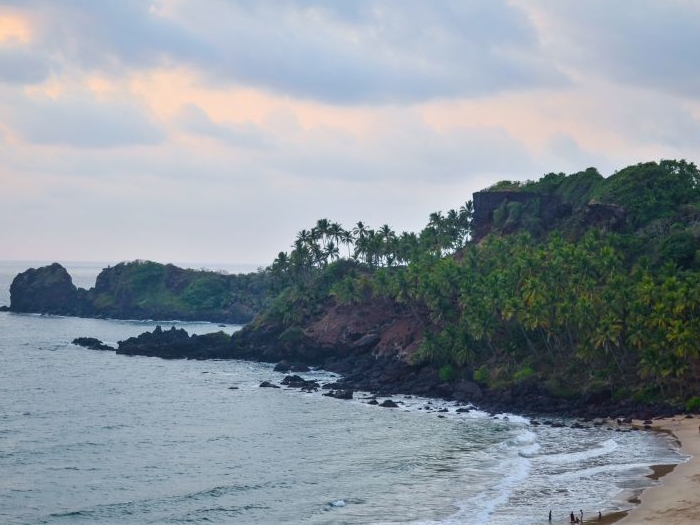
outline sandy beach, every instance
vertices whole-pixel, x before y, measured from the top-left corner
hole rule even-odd
[[[640,499],[641,504],[616,523],[620,525],[654,524],[677,525],[700,524],[700,418],[696,417],[677,416],[672,418],[653,420],[652,428],[671,432],[680,441],[682,453],[692,456],[688,462],[678,465],[669,473],[661,478],[661,483],[642,492]],[[642,422],[635,420],[634,425],[642,426]]]

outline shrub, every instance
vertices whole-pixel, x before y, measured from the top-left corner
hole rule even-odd
[[[685,410],[688,412],[699,412],[700,410],[700,397],[696,396],[693,396],[692,398],[688,400],[685,404]]]
[[[530,378],[535,375],[533,369],[526,365],[524,366],[513,375],[513,380],[516,382],[521,382]]]
[[[441,381],[446,382],[453,382],[457,376],[457,372],[455,368],[449,364],[441,366],[438,372],[439,377]]]
[[[490,378],[490,371],[486,365],[483,365],[477,369],[474,373],[474,381],[479,384],[483,386],[488,385]]]

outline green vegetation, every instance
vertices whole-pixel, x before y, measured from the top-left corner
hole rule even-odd
[[[496,183],[489,191],[530,193],[532,197],[504,200],[491,212],[491,232],[477,242],[471,241],[474,211],[471,201],[455,211],[433,213],[422,232],[396,234],[387,224],[376,230],[360,221],[350,230],[322,218],[312,229],[300,231],[290,253],[281,252],[267,271],[276,297],[258,322],[277,322],[290,329],[313,319],[330,304],[354,305],[382,299],[412,314],[426,331],[420,351],[411,357],[414,363],[432,362],[445,382],[468,376],[483,385],[500,386],[527,381],[540,381],[563,396],[603,392],[615,399],[650,400],[666,399],[698,408],[700,377],[700,174],[693,163],[667,160],[630,166],[605,179],[593,168],[570,175],[549,173],[537,181]]]
[[[92,309],[101,315],[118,318],[198,319],[247,323],[258,312],[269,305],[269,276],[263,272],[239,275],[231,275],[203,270],[190,270],[148,261],[135,261],[121,264],[103,270],[98,277],[94,288],[87,292],[86,298]]]

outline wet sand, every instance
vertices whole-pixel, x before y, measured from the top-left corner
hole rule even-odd
[[[620,514],[604,516],[604,520],[615,518],[608,522],[621,525],[658,524],[671,525],[681,525],[700,524],[700,418],[694,417],[679,416],[671,418],[653,420],[652,428],[672,433],[680,442],[682,452],[692,457],[689,461],[678,465],[674,468],[667,466],[658,466],[651,477],[661,480],[659,485],[644,490],[639,497],[641,503],[620,520]],[[635,420],[634,424],[641,427],[643,423]]]

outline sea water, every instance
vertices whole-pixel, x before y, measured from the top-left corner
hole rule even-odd
[[[154,328],[156,322],[100,320],[0,312],[0,524],[168,524],[191,523],[279,524],[426,524],[521,525],[545,523],[551,509],[554,523],[567,523],[569,512],[583,510],[586,517],[630,507],[629,493],[651,485],[649,465],[683,462],[674,440],[664,434],[645,432],[618,432],[603,426],[578,429],[538,425],[514,414],[489,415],[477,409],[464,412],[456,404],[405,396],[393,396],[400,408],[392,409],[367,404],[369,396],[358,392],[350,402],[292,389],[259,388],[261,381],[279,382],[284,375],[273,371],[271,365],[240,361],[195,361],[121,356],[109,351],[88,350],[69,343],[74,337],[91,336],[112,343]],[[78,286],[90,287],[103,264],[65,264]],[[0,304],[9,304],[9,285],[15,274],[30,266],[20,263],[0,263]],[[192,333],[239,330],[239,326],[202,323],[166,322]],[[305,375],[323,382],[335,380],[333,374],[317,371]]]

